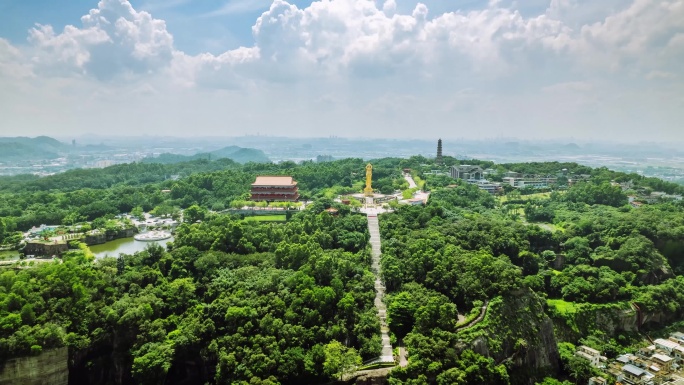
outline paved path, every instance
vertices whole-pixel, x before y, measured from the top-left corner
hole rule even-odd
[[[474,326],[483,320],[487,310],[489,302],[489,300],[486,300],[480,310],[480,314],[473,320],[466,325],[464,325],[456,329],[457,333],[459,331],[465,330]]]
[[[401,367],[405,367],[408,365],[408,361],[406,356],[406,352],[407,353],[405,348],[402,342],[402,345],[399,346],[399,366]]]
[[[374,303],[377,309],[381,327],[382,351],[378,361],[376,362],[394,362],[392,348],[388,332],[389,330],[386,321],[386,307],[383,301],[385,288],[381,280],[381,269],[380,264],[381,244],[377,213],[368,213],[367,219],[370,236],[370,242],[372,250],[372,270],[375,276],[375,285],[376,295]]]
[[[417,185],[411,175],[407,173],[404,173],[404,177],[407,182],[408,182],[409,186],[409,188],[416,188],[417,186]]]
[[[430,193],[419,190],[413,194],[413,198],[416,199],[420,199],[424,202],[422,203],[427,203]],[[403,175],[405,180],[409,183],[409,188],[418,188],[418,187],[411,175],[409,174],[404,173]],[[403,203],[407,202],[402,200]]]

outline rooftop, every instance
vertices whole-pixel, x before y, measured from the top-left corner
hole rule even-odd
[[[668,340],[664,339],[657,339],[653,342],[657,345],[660,345],[665,347],[670,350],[674,350],[675,348],[680,346],[679,344],[673,341]]]
[[[255,181],[251,186],[291,186],[296,185],[296,183],[291,176],[257,176]]]
[[[668,356],[661,354],[655,354],[651,357],[661,362],[666,363],[672,361],[672,358]]]
[[[625,364],[630,362],[630,358],[629,355],[625,354],[622,355],[616,358],[616,362],[617,361],[621,363],[625,363]]]
[[[629,364],[623,366],[623,371],[633,375],[637,377],[640,377],[647,374],[647,372],[633,365]]]
[[[579,349],[591,354],[595,355],[599,355],[600,353],[599,351],[590,347],[583,345],[579,347]]]

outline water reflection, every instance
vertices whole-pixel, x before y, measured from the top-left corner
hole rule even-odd
[[[106,256],[117,257],[122,253],[127,254],[133,254],[136,252],[145,250],[146,247],[151,244],[158,244],[164,247],[168,242],[173,241],[173,237],[168,239],[150,242],[137,241],[132,238],[124,238],[104,243],[104,244],[89,246],[90,250],[95,254],[96,258],[102,258]]]

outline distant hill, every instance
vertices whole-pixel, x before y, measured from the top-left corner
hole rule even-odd
[[[161,154],[157,157],[150,157],[143,159],[143,163],[155,163],[168,164],[177,163],[201,159],[215,160],[225,158],[230,159],[239,163],[246,163],[250,162],[265,163],[270,162],[270,159],[261,150],[250,148],[244,148],[236,146],[231,146],[207,153],[199,153],[194,155],[188,156],[178,154],[166,153]]]
[[[46,136],[40,136],[35,138],[23,137],[0,137],[0,161],[14,161],[38,159],[39,160],[59,158],[59,153],[68,149],[68,145]]]

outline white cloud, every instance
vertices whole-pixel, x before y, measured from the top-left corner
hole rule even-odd
[[[149,74],[169,68],[177,83],[233,88],[251,82],[290,83],[324,77],[341,77],[349,79],[377,79],[387,77],[411,77],[416,81],[439,78],[458,78],[467,73],[486,79],[495,79],[512,75],[539,64],[539,59],[574,63],[573,68],[585,66],[615,70],[636,61],[648,66],[649,71],[656,70],[657,49],[679,50],[682,45],[676,34],[684,17],[684,1],[635,0],[631,6],[598,22],[582,26],[580,30],[574,31],[559,19],[581,6],[578,0],[552,0],[545,14],[524,18],[516,9],[501,7],[497,1],[482,9],[465,12],[451,12],[430,17],[427,7],[418,3],[411,14],[396,14],[395,0],[388,0],[380,5],[371,0],[330,0],[315,2],[303,10],[283,0],[274,0],[270,8],[257,19],[253,28],[254,46],[235,49],[219,55],[204,54],[189,56],[173,48],[173,39],[162,20],[154,19],[148,12],[138,12],[125,0],[103,0],[82,19],[82,27],[67,26],[62,33],[55,33],[51,26],[38,26],[30,31],[29,40],[35,49],[33,61],[38,68],[73,71],[103,79],[132,74]],[[230,2],[225,6],[235,6],[241,2]]]
[[[365,126],[392,125],[391,133],[404,132],[425,124],[426,135],[455,120],[475,130],[501,133],[513,126],[521,136],[550,124],[570,129],[572,124],[586,126],[609,119],[628,125],[634,123],[620,118],[620,106],[651,105],[662,110],[657,120],[665,133],[669,123],[684,119],[677,97],[666,103],[648,103],[642,98],[666,98],[682,90],[681,61],[684,57],[684,0],[646,0],[593,2],[586,0],[551,0],[535,15],[519,11],[515,2],[492,1],[482,8],[433,15],[425,4],[416,3],[411,12],[399,11],[395,0],[321,0],[301,9],[283,0],[275,0],[251,27],[255,44],[216,54],[189,55],[177,49],[164,22],[122,0],[103,0],[81,20],[81,26],[68,26],[58,33],[50,25],[38,25],[29,32],[28,46],[13,46],[0,38],[0,79],[40,78],[26,86],[24,97],[28,104],[34,92],[60,98],[67,88],[70,98],[61,100],[63,105],[87,97],[94,112],[123,93],[131,100],[116,102],[121,106],[139,101],[151,114],[180,113],[158,104],[163,101],[179,108],[186,106],[201,115],[204,127],[220,126],[226,117],[247,127],[290,124],[312,134],[323,134],[314,124],[363,135]],[[230,13],[258,3],[235,0],[222,9]],[[171,126],[193,120],[189,114],[185,119],[167,120]],[[643,94],[638,87],[653,87]],[[586,130],[587,136],[596,133],[594,128]]]
[[[25,64],[25,59],[20,50],[10,44],[7,40],[0,38],[0,79],[4,78],[7,79],[20,80],[32,76],[31,70]]]
[[[684,1],[680,0],[635,0],[628,8],[607,17],[602,21],[582,26],[577,37],[567,42],[569,49],[584,64],[590,65],[592,69],[599,68],[605,68],[614,71],[623,69],[627,66],[637,65],[641,68],[651,69],[667,63],[658,62],[658,58],[667,47],[670,38],[684,31]]]
[[[33,61],[39,69],[56,70],[63,72],[75,71],[82,74],[95,76],[100,79],[110,79],[131,74],[150,74],[170,64],[173,54],[173,37],[166,29],[165,21],[154,19],[148,12],[137,12],[127,0],[101,0],[97,7],[81,18],[82,28],[67,25],[62,32],[57,34],[50,25],[39,25],[29,31],[29,41],[35,49]]]

